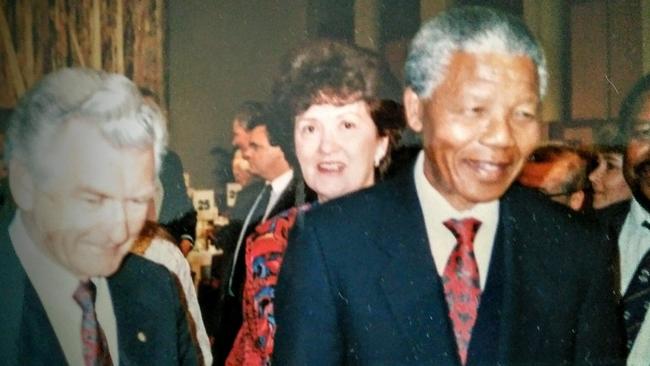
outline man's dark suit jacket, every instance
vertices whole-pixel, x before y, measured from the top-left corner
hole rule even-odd
[[[180,158],[175,152],[168,150],[162,162],[162,168],[159,175],[163,191],[163,196],[158,221],[179,243],[184,238],[194,241],[196,224],[197,224],[197,213],[189,196],[188,196],[183,175],[183,167]]]
[[[238,254],[236,268],[233,278],[233,291],[235,296],[227,295],[227,287],[235,248],[243,223],[235,219],[232,223],[222,229],[227,234],[221,235],[218,244],[222,246],[224,253],[224,267],[221,285],[220,303],[212,310],[212,314],[208,314],[208,322],[214,323],[208,330],[214,338],[213,355],[215,365],[223,364],[229,353],[243,321],[242,306],[242,295],[245,276],[245,240]],[[279,198],[275,205],[271,210],[268,216],[270,218],[296,205],[296,189],[300,181],[294,173],[294,177]],[[246,232],[245,237],[252,233],[261,218],[254,218],[248,226]],[[265,184],[261,184],[259,189],[263,188]],[[255,195],[259,194],[259,190]]]
[[[117,273],[108,278],[108,282],[117,324],[120,365],[197,365],[197,350],[190,336],[186,313],[181,303],[178,288],[168,270],[143,258],[128,254]],[[0,363],[4,365],[65,365],[67,361],[44,309],[13,248],[8,233],[8,221],[5,217],[0,234]],[[142,335],[146,337],[145,341],[141,341]]]
[[[275,339],[274,365],[328,365],[351,364],[378,365],[460,365],[441,281],[431,253],[422,212],[415,188],[412,169],[405,169],[394,179],[311,210],[298,220],[291,235],[276,291],[276,311],[277,331]],[[574,216],[570,211],[520,187],[513,187],[501,198],[498,226],[488,276],[470,346],[468,364],[591,364],[620,362],[622,326],[617,314],[611,260],[611,247],[597,226]]]
[[[596,210],[594,214],[596,218],[605,228],[608,235],[614,244],[617,244],[619,236],[625,221],[630,210],[632,201],[630,200],[615,203],[600,210]]]

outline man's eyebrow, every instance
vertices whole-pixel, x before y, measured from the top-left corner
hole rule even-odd
[[[105,192],[103,192],[95,188],[85,185],[83,185],[79,187],[79,191],[81,191],[81,193],[94,195],[104,197],[109,197],[109,195]]]

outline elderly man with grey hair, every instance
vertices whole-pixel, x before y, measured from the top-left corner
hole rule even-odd
[[[274,362],[278,365],[384,364],[389,365],[555,364],[611,364],[621,362],[620,322],[617,316],[610,247],[599,229],[534,193],[511,184],[541,136],[540,105],[548,78],[542,48],[519,19],[486,7],[461,7],[448,10],[423,25],[411,45],[406,64],[405,110],[410,127],[422,134],[423,148],[413,164],[390,181],[315,208],[299,219],[290,238],[276,293],[276,332]]]
[[[167,269],[139,257],[128,254],[145,221],[148,205],[154,195],[156,174],[166,145],[166,125],[161,113],[145,104],[135,85],[124,76],[86,69],[62,69],[47,76],[21,99],[11,119],[8,134],[6,156],[9,166],[10,187],[17,206],[15,215],[4,218],[0,236],[0,357],[5,365],[67,364],[76,365],[141,364],[172,365],[198,363],[197,354],[176,284]]]

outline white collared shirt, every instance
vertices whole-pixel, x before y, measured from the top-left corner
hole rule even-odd
[[[631,204],[631,207],[620,233],[618,243],[620,256],[621,288],[621,294],[624,294],[632,279],[640,262],[648,250],[650,250],[650,230],[642,226],[643,222],[647,220],[650,221],[650,214],[642,208],[640,204],[634,199]],[[627,365],[647,364],[647,361],[650,357],[650,326],[650,312],[646,312],[645,318],[632,349],[631,350],[627,360]]]
[[[621,273],[621,293],[624,294],[640,262],[647,251],[650,250],[650,231],[641,225],[646,220],[650,221],[650,214],[644,210],[636,200],[632,200],[630,211],[627,216],[621,231],[618,242],[620,255]]]
[[[81,332],[82,310],[72,296],[81,281],[44,253],[31,239],[26,230],[19,209],[9,227],[9,234],[15,251],[30,281],[39,297],[61,346],[68,363],[72,365],[84,365],[82,349]],[[91,278],[97,289],[95,308],[98,320],[106,336],[113,364],[119,364],[119,357],[117,335],[117,326],[107,281],[103,278]]]
[[[270,195],[269,202],[266,208],[264,216],[260,222],[265,221],[268,217],[271,211],[278,201],[280,197],[284,191],[288,186],[293,178],[293,170],[291,169],[289,170],[273,180],[269,182],[265,182],[273,187]]]
[[[474,242],[474,251],[478,266],[481,290],[485,287],[499,216],[499,204],[498,200],[486,203],[480,203],[465,211],[459,211],[449,204],[445,198],[431,185],[424,174],[424,154],[421,150],[417,158],[414,169],[415,186],[423,214],[431,251],[438,274],[443,275],[448,259],[457,243],[456,239],[450,230],[442,223],[450,218],[459,219],[471,217],[478,219],[482,223],[476,235]]]

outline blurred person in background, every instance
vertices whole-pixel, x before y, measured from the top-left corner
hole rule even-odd
[[[616,145],[599,145],[593,148],[598,160],[597,167],[590,172],[589,177],[593,190],[593,208],[597,210],[603,209],[613,204],[629,201],[632,197],[632,193],[623,176],[623,162],[625,147]]]
[[[538,190],[547,197],[576,211],[582,211],[591,207],[592,195],[588,177],[588,172],[594,158],[587,151],[564,144],[558,143],[549,143],[535,149],[522,169],[517,181],[524,186]]]
[[[161,169],[156,181],[157,191],[155,202],[156,213],[154,219],[164,227],[175,239],[176,243],[185,256],[193,249],[196,233],[197,213],[189,196],[183,175],[183,166],[180,158],[177,153],[168,149],[163,159]],[[145,101],[166,115],[165,111],[161,108],[160,99],[157,94],[146,88],[139,88]]]
[[[247,186],[251,181],[254,175],[251,173],[250,164],[244,157],[240,149],[236,149],[233,155],[231,166],[233,174],[234,181],[239,184],[243,187]]]

